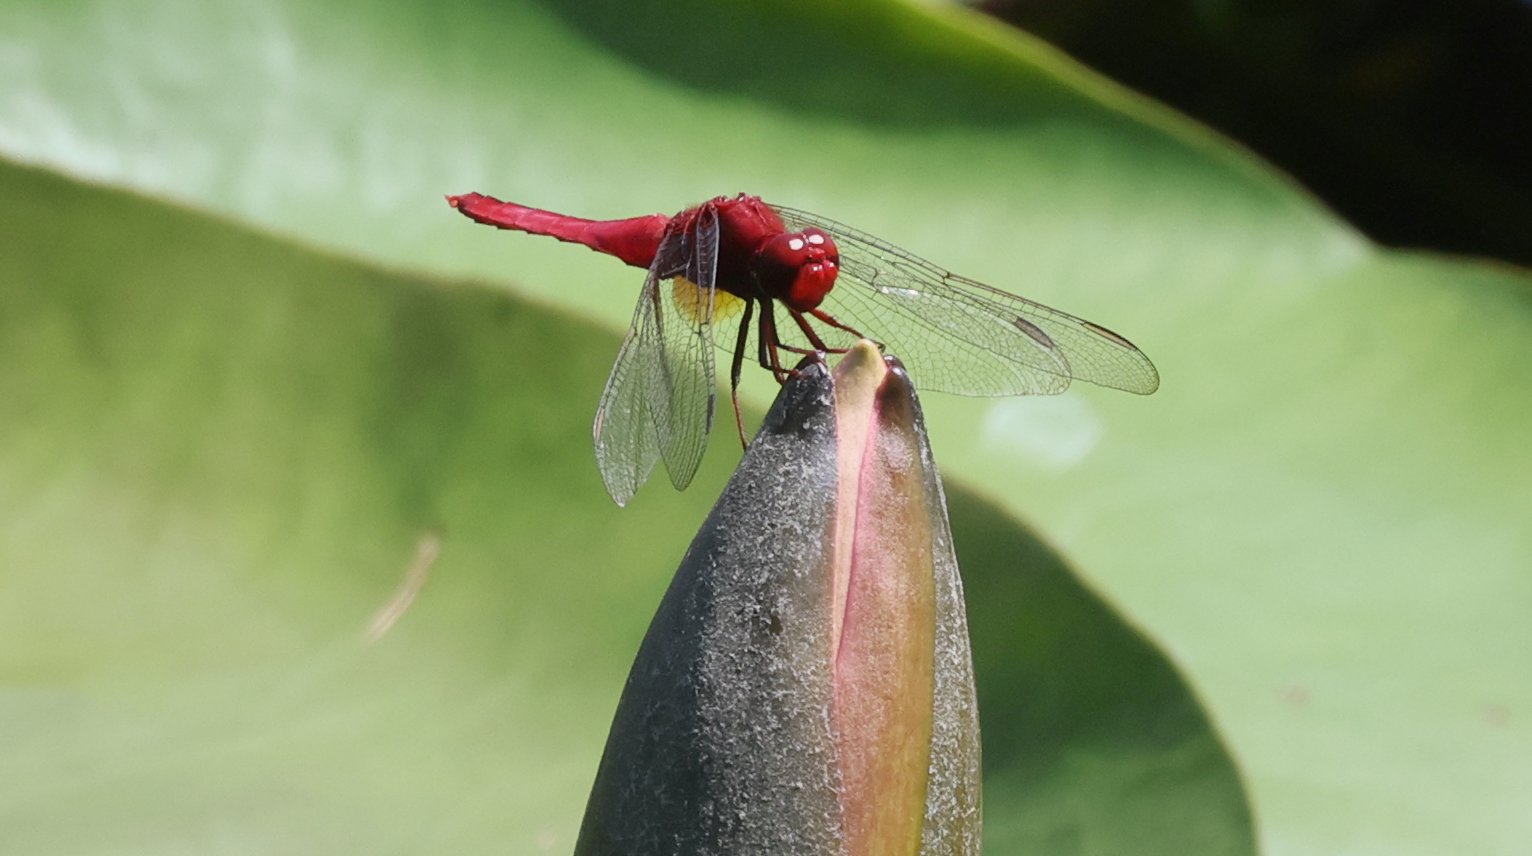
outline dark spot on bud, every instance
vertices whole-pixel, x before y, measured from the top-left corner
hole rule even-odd
[[[913,429],[916,424],[916,407],[912,381],[902,364],[897,358],[891,355],[885,355],[884,360],[890,371],[878,390],[877,397],[880,422],[907,430]]]

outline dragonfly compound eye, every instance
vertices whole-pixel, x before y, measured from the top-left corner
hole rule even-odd
[[[804,312],[815,309],[834,286],[839,263],[838,250],[831,236],[816,228],[810,228],[800,232],[775,235],[763,243],[755,258],[755,274],[757,282],[767,296],[779,300],[791,309]]]

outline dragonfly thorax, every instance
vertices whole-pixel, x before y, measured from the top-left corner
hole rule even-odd
[[[820,229],[810,227],[802,231],[778,234],[765,240],[755,255],[753,267],[757,284],[766,296],[779,300],[789,308],[802,312],[815,309],[834,286],[839,266],[839,253],[833,239]]]

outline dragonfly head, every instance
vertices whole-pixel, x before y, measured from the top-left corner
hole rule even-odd
[[[789,308],[799,311],[808,311],[816,308],[833,287],[839,266],[838,249],[830,236],[818,228],[811,227],[802,231],[779,234],[764,241],[755,256],[755,278],[766,296],[779,300]]]

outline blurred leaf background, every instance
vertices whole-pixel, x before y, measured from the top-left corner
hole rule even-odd
[[[1233,142],[1081,67],[1050,46],[965,8],[876,2],[423,2],[369,0],[329,8],[282,0],[6,0],[0,12],[0,593],[0,853],[567,852],[628,663],[666,581],[738,453],[720,436],[691,491],[652,484],[623,512],[604,499],[591,457],[588,421],[639,283],[635,271],[577,248],[472,226],[445,208],[442,193],[477,190],[583,216],[632,216],[743,190],[857,225],[939,263],[1115,327],[1156,358],[1165,387],[1149,400],[1083,388],[1053,399],[924,400],[968,587],[986,747],[986,850],[1006,853],[1518,853],[1531,835],[1531,449],[1532,279],[1508,264],[1381,248],[1292,181]],[[1405,183],[1391,208],[1423,236],[1446,209]],[[1498,211],[1462,174],[1424,156],[1426,184]],[[1442,235],[1439,245],[1526,260],[1506,243]]]

